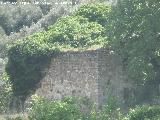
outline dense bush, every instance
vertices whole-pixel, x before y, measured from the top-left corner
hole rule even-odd
[[[160,114],[160,106],[156,105],[158,106],[154,105],[156,106],[143,105],[145,106],[140,106],[142,107],[139,106],[134,109],[131,110],[128,115],[124,120],[159,120]]]
[[[49,37],[47,41],[47,42],[56,44],[61,45],[68,45],[71,47],[77,48],[80,47],[88,47],[92,45],[99,44],[103,44],[104,41],[105,43],[105,38],[103,34],[104,29],[101,25],[96,23],[97,22],[88,22],[88,19],[80,16],[66,16],[68,17],[63,17],[58,20],[54,25],[49,27],[48,34],[49,32]]]
[[[110,99],[104,106],[103,104],[103,108],[98,111],[92,102],[88,101],[89,100],[85,98],[73,97],[68,97],[61,100],[54,101],[48,100],[47,100],[36,95],[35,94],[32,98],[32,106],[29,111],[29,116],[30,120],[54,120],[52,119],[57,120],[122,120],[122,114],[120,113],[120,109],[117,110],[117,108],[115,100],[114,101],[110,101],[114,99]],[[83,109],[80,107],[83,106]],[[89,102],[90,104],[87,103]]]
[[[34,98],[32,104],[31,111],[29,113],[29,119],[32,120],[78,120],[78,119],[82,120],[83,116],[82,117],[82,112],[81,112],[77,103],[78,103],[78,99],[74,98],[69,98],[59,101],[61,100],[54,101],[50,101],[40,97],[34,96]]]
[[[130,79],[132,79],[135,83],[144,85],[145,84],[153,84],[158,82],[159,84],[160,80],[159,81],[160,69],[160,57],[159,50],[160,46],[159,42],[160,36],[160,29],[159,25],[160,21],[160,12],[159,10],[160,6],[160,2],[156,0],[152,1],[148,0],[123,0],[118,2],[116,6],[112,8],[112,10],[110,20],[111,24],[109,28],[109,35],[110,35],[113,42],[112,46],[114,47],[114,50],[120,54],[123,60],[124,65],[127,73]]]
[[[102,107],[98,113],[97,118],[96,120],[122,120],[123,116],[122,112],[120,108],[118,108],[118,104],[115,98],[114,97],[110,97],[106,100],[108,101],[102,105]]]
[[[112,8],[108,5],[104,3],[100,4],[100,3],[95,4],[91,3],[93,4],[87,4],[82,6],[77,10],[75,14],[78,15],[82,16],[89,19],[89,21],[96,22],[97,22],[103,26],[104,26],[108,23],[108,19],[109,13],[111,9]]]

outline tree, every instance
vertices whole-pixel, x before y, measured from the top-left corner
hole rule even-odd
[[[28,4],[30,5],[22,5],[16,6],[11,4],[7,4],[7,5],[0,6],[0,25],[3,29],[5,31],[6,35],[9,35],[14,32],[19,32],[22,27],[23,29],[23,26],[31,26],[33,22],[34,23],[37,23],[40,18],[41,20],[42,16],[42,12],[40,8],[34,5]]]
[[[157,82],[160,83],[160,29],[160,9],[159,11],[160,5],[160,1],[158,0],[122,0],[117,3],[117,5],[112,8],[112,12],[110,17],[110,21],[111,23],[109,27],[110,28],[108,33],[110,33],[109,35],[112,40],[112,46],[116,52],[118,52],[121,56],[122,57],[126,72],[128,73],[128,76],[138,84],[148,84]]]

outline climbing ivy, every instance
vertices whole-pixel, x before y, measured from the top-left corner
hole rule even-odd
[[[57,22],[46,30],[39,33],[36,33],[21,40],[19,40],[13,44],[10,48],[8,52],[8,64],[7,62],[6,70],[10,78],[10,80],[12,84],[13,92],[15,96],[23,96],[21,100],[25,100],[26,96],[28,95],[36,89],[38,84],[45,74],[44,70],[49,64],[52,57],[56,57],[57,54],[64,49],[85,48],[87,48],[93,45],[102,45],[106,43],[107,39],[104,34],[104,27],[96,22],[92,22],[87,18],[77,15],[73,14],[75,15],[69,16],[67,16],[59,18]]]
[[[33,35],[26,38],[24,40],[18,41],[11,47],[8,53],[8,63],[6,67],[6,70],[10,77],[11,82],[12,84],[12,88],[15,96],[22,96],[24,95],[25,97],[23,99],[24,101],[26,96],[25,95],[26,95],[30,94],[32,90],[36,89],[36,86],[37,84],[43,76],[44,74],[43,70],[46,65],[49,64],[51,55],[55,54],[54,53],[53,51],[55,51],[58,49],[49,47],[49,45],[45,43],[43,39],[46,37],[42,36],[45,34],[43,33],[39,33],[34,35]]]

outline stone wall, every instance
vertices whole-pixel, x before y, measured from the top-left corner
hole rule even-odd
[[[89,98],[90,100],[94,102],[99,106],[103,103],[111,96],[112,96],[116,97],[119,102],[123,102],[123,91],[125,86],[129,86],[130,84],[124,80],[126,79],[123,73],[121,61],[119,57],[112,52],[107,51],[109,50],[101,49],[95,49],[97,50],[75,51],[69,51],[61,53],[55,58],[52,59],[50,66],[47,70],[47,72],[46,76],[42,79],[41,83],[41,87],[37,89],[36,94],[43,96],[50,99],[61,99],[67,96],[81,96]]]
[[[127,98],[125,100],[124,96],[125,88],[132,88],[135,86],[130,82],[129,82],[123,69],[122,62],[119,56],[114,53],[113,51],[101,50],[100,49],[98,56],[98,74],[99,78],[98,79],[99,85],[98,89],[99,93],[98,102],[99,100],[99,105],[103,104],[103,103],[107,102],[108,98],[112,98],[112,97],[116,99],[116,101],[122,105],[124,105]],[[128,97],[130,97],[129,95]]]

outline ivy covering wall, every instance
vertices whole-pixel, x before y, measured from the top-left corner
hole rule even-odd
[[[108,14],[110,9],[108,5],[102,4],[93,5],[91,4],[92,5],[87,5],[88,7],[84,6],[80,7],[78,11],[77,11],[72,15],[59,18],[57,22],[46,30],[39,33],[36,33],[21,40],[16,41],[13,45],[11,45],[9,50],[8,53],[8,60],[9,58],[6,68],[6,70],[10,78],[10,80],[12,84],[13,92],[15,96],[22,96],[22,100],[25,100],[27,95],[31,93],[37,88],[38,84],[45,74],[44,69],[49,65],[51,58],[55,57],[58,52],[62,51],[65,49],[84,48],[83,49],[93,46],[91,45],[103,45],[107,43],[107,38],[104,33],[105,29],[102,24],[101,25],[99,21],[103,15],[104,18]],[[90,17],[94,17],[94,21],[89,20],[85,14],[85,13],[90,14]],[[92,12],[96,10],[97,11],[98,9],[98,12],[94,13]],[[81,11],[85,11],[83,16],[83,12],[79,12]],[[95,17],[95,15],[98,16],[99,17]],[[107,10],[107,13],[106,11],[102,10]]]

